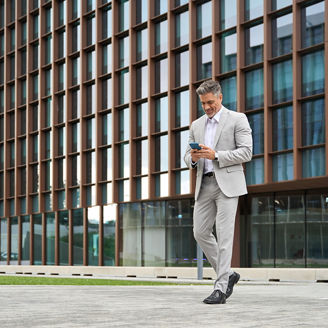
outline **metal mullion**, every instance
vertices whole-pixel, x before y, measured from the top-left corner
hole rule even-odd
[[[264,1],[263,16],[264,35],[264,39],[268,42],[264,42],[263,59],[264,93],[264,111],[263,109],[264,117],[264,183],[270,183],[272,180],[272,157],[268,154],[271,149],[272,141],[272,128],[271,130],[272,122],[272,116],[269,107],[271,103],[272,77],[272,73],[271,66],[268,61],[271,56],[271,47],[270,45],[272,40],[271,29],[271,18],[267,15],[270,10],[268,1]]]
[[[328,0],[325,0],[325,20],[324,18],[325,23],[324,28],[325,28],[324,32],[325,38],[324,42],[325,46],[324,55],[325,61],[324,66],[325,64],[325,75],[323,76],[327,77],[328,75],[328,22]],[[327,127],[328,118],[328,82],[326,77],[325,88],[325,96],[326,94],[325,101],[325,126]],[[326,153],[326,175],[328,175],[328,128],[327,128],[325,130],[325,141],[326,145],[325,149]]]
[[[174,128],[175,118],[173,107],[175,109],[174,101],[175,97],[171,91],[175,86],[175,58],[176,54],[171,54],[171,49],[174,48],[174,42],[175,38],[174,29],[175,26],[174,21],[174,15],[171,10],[171,1],[168,5],[167,24],[168,29],[167,33],[168,37],[167,62],[168,68],[168,96],[167,94],[168,102],[168,146],[171,150],[168,154],[168,196],[170,197],[176,193],[175,186],[175,174],[171,171],[174,169],[175,165],[174,161],[175,157],[175,133],[171,131]]]
[[[294,179],[297,180],[301,178],[302,164],[302,155],[299,149],[302,145],[301,138],[301,104],[297,101],[301,96],[301,59],[297,52],[301,47],[301,17],[300,13],[301,9],[295,0],[293,3],[293,45],[292,49],[293,67],[293,79],[294,83],[293,88],[293,142],[294,164]]]

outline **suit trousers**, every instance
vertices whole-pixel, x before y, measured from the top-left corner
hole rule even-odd
[[[239,196],[230,198],[224,195],[217,183],[215,176],[209,177],[203,176],[200,192],[198,197],[195,202],[193,219],[194,227],[194,237],[202,249],[211,265],[216,272],[217,278],[214,289],[218,289],[225,293],[228,285],[229,275],[232,274],[231,265],[232,250],[233,244],[235,219]],[[213,229],[214,223],[216,226],[216,233],[217,239],[213,234]]]

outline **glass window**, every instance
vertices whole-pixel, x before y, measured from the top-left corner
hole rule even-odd
[[[274,104],[278,103],[292,100],[293,96],[293,79],[292,64],[292,60],[286,60],[288,61],[281,62],[273,65],[272,70],[273,68],[273,100],[272,100]]]
[[[250,20],[256,18],[260,16],[263,16],[263,1],[261,0],[245,0],[245,20]]]
[[[7,225],[7,219],[0,219],[0,230],[1,234],[0,243],[0,252],[1,250],[0,257],[0,263],[1,265],[5,265],[7,264],[8,252],[8,247],[7,249],[8,241],[8,237],[7,230],[8,232]]]
[[[67,1],[63,0],[58,3],[58,26],[64,25],[66,21],[66,2]]]
[[[25,48],[20,51],[21,56],[20,54],[20,73],[21,75],[25,75],[26,74],[27,60],[26,48]]]
[[[260,184],[264,183],[264,159],[265,158],[262,157],[258,158],[253,158],[251,162],[247,162],[246,165],[246,179],[247,185]]]
[[[163,135],[165,136],[156,137],[155,140],[155,147],[156,151],[155,154],[155,171],[167,171],[168,169],[168,152],[169,154],[168,145],[168,135]]]
[[[36,16],[33,16],[32,20],[33,30],[32,35],[33,39],[35,39],[39,37],[39,15],[34,15]]]
[[[0,89],[0,113],[3,113],[4,111],[4,90],[2,89]]]
[[[110,78],[108,79],[104,79],[102,82],[102,109],[107,109],[112,107],[112,79]]]
[[[62,265],[68,265],[69,263],[69,218],[68,211],[60,211],[59,213],[58,211],[59,231],[59,264]]]
[[[272,178],[274,182],[282,181],[287,180],[291,180],[294,178],[293,169],[293,153],[283,153],[285,154],[274,155],[272,159],[272,172],[273,176]]]
[[[147,21],[148,15],[148,0],[137,0],[136,11],[136,24],[143,23],[141,22]]]
[[[52,59],[52,37],[50,34],[45,40],[45,65],[51,63]]]
[[[91,208],[88,208],[87,212],[88,220],[88,265],[92,265],[95,266],[99,265],[99,226],[100,212],[100,208],[99,206]]]
[[[221,68],[221,73],[223,73],[234,70],[236,69],[237,51],[237,35],[235,31],[231,32],[228,32],[221,35],[220,43],[221,55],[220,57],[221,61],[220,60]]]
[[[136,175],[144,175],[148,174],[148,140],[144,140],[136,142],[136,159],[137,157],[136,164]]]
[[[0,28],[3,28],[4,27],[5,17],[5,12],[4,1],[1,1],[0,4]]]
[[[292,52],[292,44],[293,22],[293,17],[292,13],[273,19],[272,24],[272,56],[274,57],[283,55]]]
[[[167,75],[168,69],[168,62],[167,58],[160,60],[155,63],[155,93],[159,93],[164,92],[168,90],[168,73]]]
[[[236,76],[232,76],[232,77],[221,79],[220,83],[221,85],[223,97],[223,105],[228,109],[236,111],[237,109],[237,93]]]
[[[285,107],[279,108],[272,110],[272,151],[278,151],[288,149],[293,149],[293,106],[287,106]]]
[[[102,150],[102,179],[103,181],[107,181],[112,180],[112,148],[107,148]]]
[[[90,119],[86,120],[86,131],[87,129],[86,138],[86,148],[95,148],[96,144],[96,131],[95,122],[95,118]]]
[[[18,191],[20,195],[25,195],[26,193],[26,181],[27,183],[26,176],[26,168],[24,167],[19,170],[19,174],[20,190]],[[23,205],[25,205],[21,202],[21,213],[25,213],[26,211],[26,203],[25,206],[22,206]]]
[[[168,195],[168,173],[164,173],[155,176],[155,196],[158,197],[167,197]]]
[[[167,0],[155,0],[155,16],[160,15],[167,12],[168,11],[168,7]]]
[[[155,25],[155,54],[166,52],[168,48],[168,29],[167,20],[165,20]]]
[[[253,142],[253,154],[255,155],[262,154],[264,151],[264,116],[263,112],[259,113],[248,115],[248,117],[249,123],[252,130]]]
[[[137,32],[137,42],[136,57],[136,61],[146,60],[148,57],[148,30],[147,28]]]
[[[155,132],[160,132],[169,130],[168,129],[168,99],[167,97],[163,97],[155,100],[155,110],[156,114],[155,121]]]
[[[5,77],[4,70],[4,61],[2,61],[4,60],[0,61],[0,84],[4,84],[4,75]]]
[[[175,68],[176,76],[176,87],[187,85],[189,84],[189,51],[185,51],[180,53],[176,54],[176,70]]]
[[[27,40],[27,26],[26,22],[22,22],[21,25],[21,45],[25,45]]]
[[[107,44],[105,45],[104,45],[102,49],[103,49],[102,56],[103,54],[103,61],[102,72],[103,74],[107,74],[112,72],[112,46],[111,44]]]
[[[9,86],[9,97],[10,95],[9,101],[10,99],[9,106],[10,106],[9,108],[11,109],[15,107],[15,95],[16,97],[15,90],[15,86],[14,84]]]
[[[72,52],[80,51],[80,23],[78,22],[72,26],[72,39],[71,43],[72,45]]]
[[[115,246],[116,224],[116,205],[109,205],[103,207],[103,225],[104,233],[103,237],[104,247],[103,252],[104,260],[103,258],[104,264],[106,266],[112,265],[111,266],[115,265]]]
[[[110,6],[103,9],[102,16],[102,38],[105,39],[110,38],[112,35],[112,10]]]
[[[21,162],[19,163],[23,165],[26,164],[26,138],[22,139],[21,138],[20,150]]]
[[[176,7],[181,6],[188,3],[189,0],[175,0],[175,5]]]
[[[324,59],[324,50],[320,50],[312,53],[307,54],[302,57],[302,96],[307,96],[320,93],[324,93],[325,80]]]
[[[65,95],[63,94],[58,96],[57,97],[57,106],[56,110],[57,118],[57,123],[63,123],[66,119],[66,108]]]
[[[58,175],[57,188],[65,188],[66,182],[66,161],[64,158],[62,159],[57,160],[57,173]],[[62,202],[58,197],[58,204],[61,204]],[[63,198],[65,199],[65,194]]]
[[[302,145],[305,146],[318,144],[325,143],[325,108],[324,99],[319,99],[317,100],[304,102],[302,105]]]
[[[303,150],[302,155],[302,177],[306,178],[311,177],[319,176],[323,176],[327,173],[325,168],[326,164],[325,157],[325,147],[318,147],[320,148],[316,148]]]
[[[87,0],[87,11],[91,11],[95,10],[96,6],[96,0]]]
[[[124,143],[126,144],[121,144],[119,147],[119,177],[122,178],[128,178],[130,175],[130,156],[129,152],[130,148],[128,143]]]
[[[73,124],[72,125],[72,148],[72,152],[79,152],[80,150],[80,123],[78,122]]]
[[[4,145],[2,144],[0,144],[0,170],[3,170],[4,168]],[[2,196],[0,197],[1,199],[2,197]]]
[[[80,155],[76,155],[71,157],[71,166],[71,182],[72,186],[75,186],[80,184],[81,168],[80,163],[81,165],[80,159]]]
[[[119,112],[119,141],[121,141],[128,140],[129,138],[130,133],[129,128],[130,128],[129,117],[129,112],[130,114],[129,108],[125,108]]]
[[[52,71],[51,69],[47,69],[44,74],[45,78],[45,88],[44,93],[45,91],[45,96],[47,96],[51,94],[52,84]],[[63,67],[64,66],[60,65],[58,67],[58,88],[60,91],[60,87],[63,82]]]
[[[8,121],[6,123],[9,121],[9,134],[9,138],[14,138],[15,136],[15,112],[13,111],[9,113],[7,119]],[[8,124],[7,126],[8,129]]]
[[[58,34],[58,58],[61,58],[66,56],[66,34],[65,30],[64,30],[59,33]]]
[[[80,6],[80,0],[72,0],[72,19],[78,18],[79,17],[81,13]]]
[[[189,194],[190,192],[190,175],[189,170],[183,170],[185,171],[180,171],[176,172],[176,194]]]
[[[197,49],[197,79],[200,80],[204,79],[209,78],[212,76],[212,44],[211,42],[200,46]]]
[[[39,117],[38,112],[39,114],[38,105],[33,105],[33,107],[31,109],[31,117],[30,115],[32,126],[32,131],[37,131],[39,126]]]
[[[302,47],[308,47],[320,43],[324,42],[324,25],[325,17],[324,19],[325,14],[324,1],[322,1],[316,4],[308,6],[302,9]]]
[[[100,186],[102,186],[102,203],[104,204],[108,204],[113,202],[112,191],[112,183],[110,182],[108,183],[104,183]]]
[[[33,52],[32,69],[34,70],[39,68],[39,43],[34,43],[32,47],[33,47],[32,54]]]
[[[126,37],[119,40],[119,67],[124,67],[129,65],[129,37]]]
[[[96,63],[96,56],[95,51],[92,51],[87,53],[87,80],[94,79],[95,77],[96,69],[95,71]]]
[[[102,115],[102,144],[105,145],[110,145],[112,142],[112,115],[111,113],[107,113],[107,114]]]
[[[47,213],[45,214],[46,224],[46,264],[49,265],[54,265],[55,263],[55,229],[56,231],[55,222],[55,213]]]
[[[87,24],[86,22],[87,28],[87,32],[86,45],[88,46],[96,43],[96,24],[95,15],[93,14],[87,18]]]
[[[80,57],[75,57],[77,58],[72,59],[72,85],[80,84]]]
[[[52,8],[50,7],[51,8],[46,8],[46,18],[45,29],[45,33],[51,32],[52,28]]]
[[[24,79],[25,80],[21,80],[21,85],[20,92],[21,90],[20,100],[20,104],[22,105],[26,104],[26,80]]]
[[[71,98],[72,114],[72,119],[74,119],[80,117],[80,91],[78,88],[77,90],[73,90],[71,94]]]
[[[51,98],[47,98],[45,102],[45,127],[47,127],[51,126],[52,122],[52,100]]]
[[[91,114],[96,112],[96,95],[95,84],[91,84],[86,87],[86,104],[87,102],[86,110],[86,114]]]
[[[246,72],[245,76],[246,84],[246,110],[252,109],[259,108],[263,107],[264,103],[263,79],[263,70],[262,68]]]
[[[47,159],[51,158],[52,152],[52,131],[46,131],[44,134],[45,144],[44,157]]]
[[[184,161],[185,150],[186,150],[188,143],[189,136],[189,132],[190,131],[186,130],[185,131],[177,132],[175,138],[175,167],[178,168],[183,168],[187,167]]]
[[[292,0],[272,0],[272,10],[278,10],[282,8],[287,6],[292,5]]]
[[[137,119],[136,124],[137,122],[136,132],[136,136],[144,136],[148,135],[148,103],[141,103],[143,104],[138,104],[136,108],[137,114]]]
[[[254,64],[263,61],[263,55],[264,35],[263,24],[260,24],[246,29],[245,35],[246,41],[246,65]]]
[[[148,66],[143,66],[136,69],[136,97],[137,99],[142,98],[146,98],[148,95]]]
[[[222,30],[227,29],[231,27],[236,26],[237,20],[237,1],[235,0],[221,0],[220,3],[220,29]]]
[[[71,190],[72,200],[72,206],[73,208],[77,208],[80,207],[80,188],[75,188]]]
[[[189,90],[188,90],[176,93],[175,100],[176,109],[175,122],[175,126],[178,127],[189,126],[190,117],[189,106],[190,106],[189,99]]]
[[[4,40],[4,32],[1,32],[0,35],[0,56],[1,58],[4,54],[5,49]]]
[[[66,151],[66,144],[65,131],[65,127],[62,127],[58,128],[58,135],[57,144],[58,150],[57,155],[60,156],[65,155]]]
[[[33,264],[36,265],[42,265],[42,214],[36,214],[32,216],[33,228]]]
[[[11,28],[10,31],[10,44],[9,42],[10,47],[10,51],[16,50],[15,49],[15,44],[16,46],[15,37],[16,37],[15,28]]]
[[[128,29],[129,27],[129,18],[130,10],[129,1],[127,0],[119,0],[119,31],[123,31]]]
[[[10,246],[11,244],[10,259],[10,264],[13,265],[18,265],[18,242],[19,238],[18,223],[18,218],[16,217],[12,217],[9,219],[10,227],[11,239]]]
[[[129,180],[125,180],[123,181],[119,181],[118,187],[119,195],[119,201],[126,201],[126,202],[130,200],[130,182]]]
[[[199,39],[207,36],[211,34],[212,32],[212,2],[210,1],[205,3],[204,3],[197,6],[197,28],[196,35],[197,39]]]
[[[128,103],[130,98],[129,91],[129,73],[128,69],[127,69],[120,71],[119,80],[119,104],[123,104]]]
[[[73,235],[73,239],[72,243],[73,249],[73,265],[83,265],[83,243],[84,237],[83,216],[83,209],[74,209],[76,210],[72,210],[72,215]]]
[[[8,59],[9,59],[9,66],[8,64],[9,72],[9,80],[13,80],[15,77],[15,55],[11,55]],[[0,70],[0,75],[2,70],[3,73],[3,69]],[[1,81],[0,84],[2,82],[3,84],[3,79],[2,81],[0,80]],[[3,65],[3,62],[2,63]]]
[[[190,12],[186,11],[185,12],[177,14],[176,17],[175,21],[176,25],[176,31],[175,46],[178,47],[183,45],[189,43],[189,13]]]
[[[22,216],[21,218],[22,240],[21,259],[21,265],[29,265],[30,263],[30,216],[28,215],[26,216]]]
[[[7,174],[8,180],[12,182],[9,187],[9,197],[14,197],[15,195],[15,173],[13,168],[12,170],[8,171],[8,176]],[[13,215],[14,213],[14,200],[11,200],[10,203],[9,207],[10,209],[10,215]]]

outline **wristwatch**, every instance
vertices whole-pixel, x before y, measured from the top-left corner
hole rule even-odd
[[[217,162],[218,158],[218,154],[219,153],[215,152],[215,156],[214,160],[216,160]]]

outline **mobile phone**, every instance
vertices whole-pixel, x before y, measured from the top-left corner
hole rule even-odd
[[[192,143],[189,143],[190,147],[193,149],[201,150],[201,146],[200,148],[199,143],[194,142],[190,142]]]

